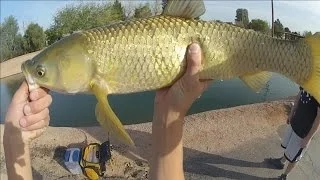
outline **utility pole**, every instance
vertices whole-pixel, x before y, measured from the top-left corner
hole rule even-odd
[[[274,11],[273,0],[271,0],[272,12],[272,37],[274,37]]]

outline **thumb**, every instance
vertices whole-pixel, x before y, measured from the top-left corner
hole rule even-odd
[[[23,82],[16,92],[15,93],[12,99],[12,103],[15,103],[16,104],[24,102],[28,100],[29,94],[28,86],[26,82],[27,81],[23,81]]]
[[[197,74],[201,67],[201,50],[200,46],[196,43],[192,43],[188,48],[187,57],[186,56],[187,64],[187,70],[185,75],[188,76],[193,76]]]

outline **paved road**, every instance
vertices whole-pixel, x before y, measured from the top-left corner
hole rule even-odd
[[[275,179],[284,171],[280,170],[276,170],[263,161],[266,157],[280,157],[282,154],[282,150],[279,145],[280,141],[280,136],[278,135],[271,136],[264,139],[258,139],[254,142],[242,146],[227,154],[209,154],[204,152],[196,153],[191,149],[185,149],[185,153],[194,153],[194,158],[188,159],[185,163],[186,175],[186,179],[194,180],[213,179],[213,180],[220,179],[235,179],[252,180]],[[290,180],[320,180],[320,133],[317,132],[305,155],[294,170],[289,175],[287,179]],[[283,125],[278,128],[283,132],[285,128]]]

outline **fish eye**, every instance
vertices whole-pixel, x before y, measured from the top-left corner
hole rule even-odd
[[[39,77],[43,77],[45,74],[45,68],[41,66],[38,66],[36,69],[37,74]]]

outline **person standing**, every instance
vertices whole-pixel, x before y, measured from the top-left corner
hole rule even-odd
[[[316,133],[319,127],[320,123],[320,106],[318,101],[305,90],[301,86],[293,107],[288,117],[287,124],[289,125],[287,129],[286,133],[282,140],[281,147],[284,148],[284,155],[280,158],[271,158],[267,161],[278,169],[284,169],[285,163],[288,160],[288,165],[283,173],[279,177],[279,179],[284,180],[288,177],[287,176],[292,170],[303,156],[310,143],[312,138]]]

